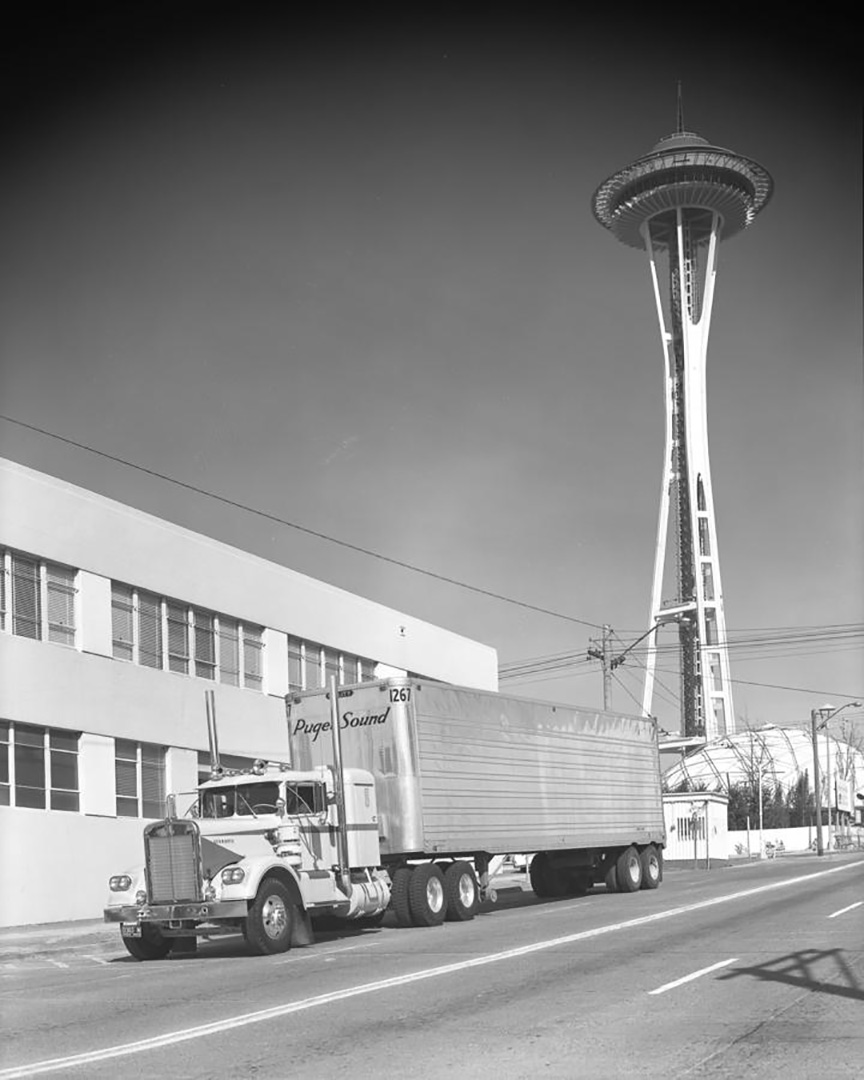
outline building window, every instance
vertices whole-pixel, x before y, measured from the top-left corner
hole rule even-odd
[[[332,650],[326,648],[323,650],[324,666],[324,683],[325,687],[329,687],[331,683],[331,679],[335,679],[338,685],[340,681],[340,662],[339,654]]]
[[[51,810],[79,811],[78,750],[79,734],[55,729],[49,731],[50,778]]]
[[[153,745],[118,739],[115,742],[115,764],[116,810],[118,816],[156,819],[163,816],[165,799],[165,748]]]
[[[214,681],[216,672],[216,658],[214,617],[210,614],[193,608],[193,619],[195,650],[195,675]]]
[[[162,601],[158,596],[140,591],[137,595],[137,625],[138,661],[141,665],[157,669],[163,669]]]
[[[313,690],[322,688],[323,684],[321,665],[321,646],[313,643],[305,643],[304,654],[303,674],[304,690]]]
[[[219,672],[220,682],[234,686],[239,686],[240,680],[239,641],[239,629],[236,620],[220,616],[218,620],[219,654]]]
[[[76,570],[14,552],[0,552],[0,629],[11,631],[15,635],[37,640],[45,640],[75,647],[75,622]]]
[[[263,640],[263,630],[257,627],[243,625],[242,629],[243,643],[244,687],[260,690],[263,684],[263,666],[262,662]]]
[[[185,607],[168,601],[166,605],[168,652],[168,662],[169,670],[183,674],[189,674],[189,631],[187,611]]]
[[[131,588],[112,582],[112,646],[113,656],[117,659],[132,661],[134,657],[134,619],[133,592]]]
[[[288,675],[289,691],[303,691],[319,689],[329,684],[330,677],[335,675],[340,685],[349,685],[374,680],[375,662],[349,653],[343,653],[289,636],[288,641]]]
[[[289,636],[287,640],[288,642],[288,678],[289,690],[294,691],[299,691],[303,689],[302,667],[303,663],[303,644],[299,639]]]
[[[12,607],[12,632],[16,635],[39,640],[41,637],[41,597],[39,563],[20,555],[13,555],[11,559]]]
[[[222,682],[231,685],[261,690],[263,686],[263,627],[246,625],[233,618],[190,606],[115,582],[112,586],[112,636],[114,657],[150,667]]]
[[[11,801],[10,776],[10,722],[0,719],[0,806],[9,806]]]
[[[60,810],[77,812],[79,808],[78,750],[80,734],[75,732],[0,721],[0,805],[13,805],[26,808]]]

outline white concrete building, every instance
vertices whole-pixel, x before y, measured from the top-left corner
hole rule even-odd
[[[333,672],[343,684],[404,672],[483,689],[497,689],[497,655],[494,649],[44,474],[0,458],[0,853],[4,871],[0,902],[0,927],[101,916],[108,875],[136,861],[144,821],[161,816],[166,792],[192,790],[209,756],[204,691],[214,689],[223,761],[230,766],[231,758],[289,760],[283,697],[291,690],[324,686]]]

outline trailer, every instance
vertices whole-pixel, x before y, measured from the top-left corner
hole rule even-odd
[[[332,747],[338,744],[343,765],[362,769],[374,777],[381,861],[391,880],[391,906],[400,925],[428,925],[443,918],[468,919],[490,886],[489,867],[493,857],[532,853],[529,870],[532,887],[541,898],[583,894],[598,881],[613,891],[631,892],[660,885],[665,837],[656,721],[651,718],[573,707],[411,678],[391,679],[338,689],[338,732],[332,732],[333,716],[329,690],[298,693],[286,698],[292,764],[303,769],[332,762]]]

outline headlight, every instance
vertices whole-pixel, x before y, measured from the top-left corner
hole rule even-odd
[[[233,866],[222,869],[221,878],[223,885],[240,884],[245,878],[245,870],[241,867],[237,866]]]
[[[129,875],[124,874],[112,876],[109,880],[109,889],[114,892],[127,892],[131,888],[132,880]]]

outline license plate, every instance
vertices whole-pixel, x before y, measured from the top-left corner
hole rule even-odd
[[[142,934],[141,926],[136,923],[121,923],[121,936],[125,938],[140,938]]]

